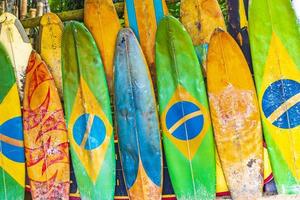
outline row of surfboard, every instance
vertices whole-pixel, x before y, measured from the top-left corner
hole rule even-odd
[[[263,142],[261,128],[261,119],[277,187],[279,193],[299,193],[299,131],[300,90],[299,53],[299,28],[289,0],[252,0],[249,7],[251,51],[257,92],[255,88],[247,62],[237,43],[225,32],[226,28],[217,0],[203,1],[181,0],[181,21],[186,29],[174,17],[167,16],[167,9],[164,1],[126,1],[125,23],[133,30],[121,28],[111,0],[85,0],[84,25],[78,22],[68,22],[64,28],[58,17],[50,13],[41,18],[39,49],[41,56],[32,50],[25,32],[18,20],[8,13],[1,15],[0,54],[1,70],[0,89],[0,153],[0,199],[24,199],[25,159],[33,199],[69,199],[69,148],[80,194],[82,199],[113,199],[115,183],[115,166],[113,130],[109,93],[113,94],[116,130],[119,140],[121,158],[128,195],[132,199],[160,199],[162,188],[162,156],[159,120],[151,77],[155,80],[158,88],[159,111],[164,147],[172,184],[178,199],[214,199],[216,191],[216,171],[221,174],[217,178],[217,188],[222,179],[222,169],[215,166],[219,155],[225,178],[233,199],[254,199],[262,196],[263,178],[263,161],[267,164],[268,160],[263,160]],[[232,16],[237,18],[237,24],[230,23],[250,65],[251,59],[247,37],[247,21],[243,2],[229,1],[232,6]],[[198,59],[207,78],[205,83]],[[22,118],[19,96],[23,104]],[[215,157],[215,140],[218,153]],[[61,99],[65,105],[62,110]]]

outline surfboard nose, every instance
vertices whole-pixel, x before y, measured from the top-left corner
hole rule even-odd
[[[126,38],[132,36],[132,35],[136,36],[135,35],[132,30],[133,29],[127,28],[123,28],[119,31],[118,36],[117,42],[120,42],[120,39],[122,43],[122,39],[123,41],[126,36]]]

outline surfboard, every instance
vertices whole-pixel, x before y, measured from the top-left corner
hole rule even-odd
[[[251,0],[249,7],[249,28],[250,42],[253,61],[254,73],[261,115],[265,138],[267,145],[276,185],[279,193],[300,193],[300,160],[298,155],[300,154],[300,137],[298,133],[300,132],[300,104],[299,100],[300,96],[300,58],[299,54],[300,50],[299,44],[300,40],[299,28],[296,17],[289,0],[274,0],[271,2],[268,0]]]
[[[65,115],[67,122],[72,160],[76,178],[81,197],[81,199],[113,199],[114,195],[115,179],[115,160],[113,130],[109,94],[102,62],[100,55],[95,42],[91,34],[83,24],[72,21],[65,26],[62,39],[62,68]]]
[[[219,27],[226,31],[226,27],[222,13],[217,0],[182,0],[180,6],[180,19],[181,21],[192,38],[193,43],[195,47],[198,58],[205,72],[206,68],[206,60],[207,54],[210,38],[214,30]]]
[[[40,21],[39,38],[39,51],[42,58],[48,66],[49,70],[54,78],[55,84],[59,92],[60,97],[62,98],[62,83],[61,60],[61,42],[63,27],[63,25],[60,19],[56,14],[52,13],[45,13],[47,14],[43,15]]]
[[[229,0],[227,1],[228,7],[228,31],[240,46],[251,70],[251,72],[253,72],[250,47],[249,41],[248,26],[247,12],[248,8],[248,0]]]
[[[0,43],[0,72],[1,76],[0,83],[1,90],[0,91],[0,162],[0,199],[7,200],[19,200],[24,199],[25,175],[25,162],[23,138],[23,131],[21,113],[20,101],[13,67],[9,55],[4,46]]]
[[[125,0],[125,11],[124,15],[125,21],[125,26],[131,28],[135,34],[140,43],[149,67],[152,78],[155,82],[155,40],[157,25],[163,17],[165,15],[169,12],[166,5],[165,0]]]
[[[215,194],[216,166],[213,133],[209,113],[208,103],[205,85],[198,60],[190,37],[178,20],[171,16],[167,16],[161,20],[158,27],[156,41],[156,57],[157,79],[160,114],[161,123],[163,134],[163,142],[169,171],[171,180],[177,199],[215,199]]]
[[[121,28],[120,24],[119,19],[112,0],[86,0],[84,7],[84,22],[86,26],[89,30],[93,36],[100,52],[103,63],[107,81],[110,90],[112,93],[113,64],[115,47],[118,32]]]
[[[126,186],[128,193],[130,199],[160,200],[162,193],[162,154],[160,133],[159,120],[153,87],[149,70],[141,48],[132,30],[127,28],[120,31],[118,35],[115,59],[114,80],[115,102],[115,111],[118,137],[119,141],[121,161],[123,169]]]
[[[69,155],[69,148],[67,132],[63,109],[60,100],[58,92],[53,78],[46,65],[42,60],[39,54],[33,51],[30,57],[26,73],[26,78],[23,103],[23,115],[24,137],[25,151],[27,172],[30,183],[32,199],[60,199],[65,200],[69,199],[70,180]]]
[[[12,62],[14,69],[20,96],[21,100],[23,97],[24,83],[27,64],[32,50],[32,47],[24,29],[19,20],[13,15],[9,13],[3,13],[0,17],[0,41],[4,46]]]
[[[247,63],[240,48],[231,36],[221,29],[216,29],[211,38],[207,62],[207,85],[209,96],[210,108],[216,144],[226,181],[233,199],[256,199],[262,196],[263,184],[263,141],[261,127],[259,108],[254,83]],[[243,73],[243,77],[238,75]]]

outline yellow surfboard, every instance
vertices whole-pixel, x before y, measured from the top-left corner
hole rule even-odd
[[[53,13],[48,13],[44,15],[43,15],[40,21],[40,43],[39,41],[40,54],[43,59],[46,63],[54,79],[55,83],[56,86],[59,92],[60,97],[62,97],[62,83],[61,60],[61,39],[62,35],[63,25],[61,21],[57,15]]]
[[[196,49],[197,55],[201,63],[203,68],[206,69],[206,58],[209,41],[212,34],[215,28],[221,28],[226,31],[226,27],[222,13],[217,0],[182,0],[180,8],[180,19],[183,24],[191,36],[194,45]]]
[[[233,199],[248,200],[252,200],[262,196],[263,184],[263,143],[259,107],[255,89],[251,74],[247,63],[240,48],[231,36],[220,29],[217,29],[212,36],[208,53],[207,68],[207,81],[211,114],[217,148],[220,158],[226,181],[230,190]]]
[[[0,33],[0,41],[4,46],[9,55],[13,65],[17,82],[17,83],[20,96],[21,100],[23,96],[24,85],[24,81],[25,73],[28,62],[32,49],[32,47],[24,29],[22,25],[18,19],[13,15],[9,13],[5,13],[0,16],[0,22],[1,26]]]
[[[30,183],[32,200],[49,199],[69,200],[70,178],[69,145],[68,140],[66,124],[64,117],[64,113],[56,87],[52,77],[46,65],[41,59],[40,55],[33,51],[30,57],[26,73],[26,81],[24,93],[23,110],[24,141],[25,147],[26,164],[28,176]]]
[[[168,11],[165,0],[126,0],[124,19],[125,17],[125,27],[129,27],[133,30],[141,45],[141,47],[145,55],[150,71],[153,80],[155,80],[155,57],[154,59],[155,52],[154,48],[155,46],[155,40],[157,25],[163,17],[165,15],[169,12]]]
[[[113,63],[115,49],[115,45],[118,33],[121,27],[120,26],[119,19],[112,0],[85,0],[84,11],[84,22],[86,26],[92,34],[94,39],[101,54],[102,62],[103,60],[104,69],[106,74],[106,78],[110,92],[112,92]]]

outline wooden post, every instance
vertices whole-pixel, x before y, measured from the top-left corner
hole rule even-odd
[[[27,12],[27,0],[22,0],[21,3],[21,11],[20,16],[21,20],[26,18]]]
[[[38,2],[37,5],[37,16],[39,17],[43,15],[44,11],[44,3],[42,2]]]
[[[30,42],[32,45],[33,47],[35,43],[35,38],[31,36],[33,35],[32,32],[33,31],[35,30],[33,29],[26,29],[27,36],[28,34],[29,36]],[[33,8],[30,8],[29,13],[29,17],[31,18],[35,18],[37,15],[37,9]]]

